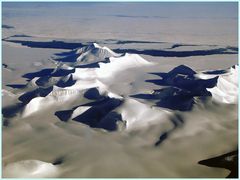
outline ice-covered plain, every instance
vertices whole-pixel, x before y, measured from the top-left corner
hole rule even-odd
[[[2,159],[3,178],[37,178],[108,177],[117,178],[140,177],[145,178],[162,177],[179,178],[238,177],[238,27],[238,3],[168,3],[164,2],[152,3],[24,3],[4,2],[2,8],[2,141],[3,148]]]

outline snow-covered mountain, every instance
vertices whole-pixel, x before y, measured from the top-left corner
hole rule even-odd
[[[162,64],[145,59],[137,54],[118,54],[106,47],[93,43],[91,45],[70,51],[57,59],[56,67],[28,73],[23,76],[29,81],[24,86],[10,86],[14,89],[18,89],[18,94],[14,94],[4,90],[3,95],[18,99],[15,105],[3,107],[3,118],[11,122],[9,126],[25,129],[20,133],[27,132],[34,134],[34,127],[38,133],[44,133],[55,138],[51,133],[57,132],[57,136],[66,135],[66,139],[80,137],[84,141],[93,141],[91,137],[108,138],[112,135],[118,141],[126,141],[126,146],[137,148],[144,147],[162,147],[161,157],[169,153],[167,149],[177,146],[190,148],[191,143],[196,143],[195,138],[206,148],[214,141],[223,142],[216,135],[224,131],[226,127],[230,127],[228,138],[236,135],[236,128],[228,124],[225,126],[225,118],[230,118],[236,125],[236,116],[225,114],[221,110],[238,104],[238,65],[220,71],[196,71],[185,65],[181,65],[174,67],[168,72],[151,71]],[[67,165],[62,168],[42,160],[22,160],[5,165],[3,171],[5,177],[61,177],[61,173],[76,171]],[[191,160],[187,166],[191,166],[195,158],[201,158],[202,152],[196,145],[193,149]],[[236,141],[232,140],[228,142],[231,148],[236,145]],[[43,130],[45,126],[54,129],[47,132]],[[209,141],[203,143],[203,139],[209,136]],[[123,146],[114,144],[112,148]],[[210,148],[212,153],[218,148]],[[146,155],[150,159],[157,156]],[[68,161],[78,164],[74,159]],[[176,170],[176,176],[182,173]],[[73,150],[68,150],[68,152],[76,151],[72,145]],[[110,132],[120,133],[119,137],[115,134]],[[186,145],[186,137],[190,143]],[[149,150],[155,155],[155,150]],[[138,92],[133,94],[124,92]],[[234,107],[229,111],[235,111]],[[23,124],[29,124],[26,128]],[[24,122],[21,126],[20,121]]]

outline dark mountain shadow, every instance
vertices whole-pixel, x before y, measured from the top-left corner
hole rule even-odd
[[[131,43],[138,44],[157,44],[166,43],[168,42],[156,41],[152,41],[136,40],[127,40],[111,39],[106,39],[106,40],[98,42],[96,43],[100,43],[115,44],[133,44]]]
[[[36,80],[36,84],[40,87],[44,87],[44,88],[55,85],[62,88],[68,87],[74,85],[76,82],[76,80],[73,80],[73,77],[72,74],[68,75],[64,77],[60,77],[44,76],[38,78],[40,79]]]
[[[194,80],[189,79],[179,76],[173,79],[172,78],[172,83],[171,81],[159,80],[146,80],[146,82],[150,82],[156,84],[156,85],[167,86],[173,86],[182,89],[186,91],[189,91],[189,94],[191,94],[194,96],[211,96],[210,92],[205,89],[207,88],[211,88],[215,86],[217,82],[218,77],[212,78],[213,79],[203,80],[202,79]]]
[[[236,47],[228,47],[224,48],[218,48],[206,50],[202,50],[184,51],[175,51],[169,50],[171,51],[152,49],[139,50],[137,49],[115,49],[113,50],[117,53],[127,53],[125,52],[136,54],[140,54],[153,56],[166,57],[180,57],[201,56],[209,55],[222,54],[238,54],[238,48]],[[3,39],[3,41],[21,44],[21,45],[33,48],[46,48],[63,49],[67,49],[71,50],[79,48],[84,47],[84,44],[77,42],[72,42],[56,41],[56,40],[45,42],[30,41],[20,40],[11,40]],[[142,41],[118,41],[115,43],[119,44],[136,43],[146,43],[145,41],[141,42]],[[64,59],[61,61],[68,62],[72,62],[70,58],[66,58],[64,61]],[[182,45],[177,44],[172,46],[175,48],[179,46],[184,46]],[[150,42],[153,43],[164,43],[162,42]],[[77,55],[74,52],[75,56]],[[68,55],[70,54],[65,54]]]
[[[238,51],[238,47],[236,47],[228,46],[227,49],[234,51]]]
[[[65,159],[65,157],[63,156],[61,156],[57,158],[51,163],[54,165],[60,165],[64,163]]]
[[[50,69],[44,69],[37,72],[29,73],[23,75],[22,77],[30,79],[32,79],[36,77],[48,76],[55,70],[52,68]]]
[[[199,46],[201,45],[197,45],[185,44],[175,44],[173,45],[169,48],[166,49],[174,49],[178,47],[188,47]]]
[[[118,126],[117,124],[118,122],[122,122],[122,118],[121,114],[117,114],[119,113],[113,111],[109,112],[106,116],[101,119],[97,126],[97,128],[101,128],[109,131],[114,131],[118,130]]]
[[[43,76],[38,78],[35,83],[39,86],[41,87],[45,87],[49,85],[51,81],[53,81],[52,77],[47,75],[48,76]]]
[[[72,74],[68,77],[70,78],[64,79],[62,79],[56,83],[56,86],[63,88],[71,86],[75,84],[76,82],[76,80],[73,80],[73,78]]]
[[[229,170],[231,171],[227,178],[238,178],[238,150],[237,150],[230,152],[219,156],[204,160],[199,161],[198,164],[204,165],[210,167],[224,168]]]
[[[206,71],[202,73],[207,74],[218,75],[223,74],[227,72],[226,70],[213,70],[211,71]]]
[[[3,63],[2,63],[2,67],[7,70],[12,71],[16,69],[11,67],[7,64]]]
[[[32,79],[36,77],[40,77],[47,76],[56,77],[67,76],[67,75],[75,72],[75,69],[69,69],[71,70],[65,69],[57,69],[57,70],[53,68],[48,68],[50,69],[44,69],[40,71],[31,73],[24,74],[22,77],[30,79]]]
[[[166,92],[166,90],[168,94],[162,97],[156,104],[156,106],[170,109],[175,110],[184,111],[188,111],[192,109],[194,104],[194,96],[186,91],[171,87],[170,88],[164,89],[162,89]]]
[[[46,88],[55,85],[62,88],[68,87],[74,85],[76,82],[76,80],[73,80],[73,78],[72,74],[68,75],[64,77],[59,76],[61,75],[55,74],[53,72],[53,76],[51,75],[47,75],[41,76],[35,81],[36,85],[42,88]],[[29,85],[27,84],[7,84],[9,85],[5,85],[14,89],[23,89],[27,87]],[[35,76],[38,76],[45,73],[46,72],[41,73],[43,72],[38,73],[38,72],[34,75],[28,75],[25,77],[31,78],[28,81]]]
[[[100,98],[95,101],[90,102],[82,105],[80,106],[96,106],[107,102],[109,98],[110,97],[101,96],[101,98]]]
[[[95,100],[103,98],[103,96],[101,96],[97,88],[91,88],[84,93],[84,97],[91,100]]]
[[[24,107],[24,103],[17,103],[17,104],[10,106],[2,108],[2,111],[3,117],[8,118],[10,118],[16,116],[18,112],[22,111]]]
[[[57,61],[68,63],[75,63],[73,64],[75,68],[98,68],[100,67],[98,63],[108,63],[110,62],[109,57],[105,57],[102,61],[100,57],[99,60],[92,62],[85,62],[79,61],[78,63],[77,58],[81,55],[77,54],[76,55],[77,50],[72,50],[74,51],[60,53],[54,55],[60,56],[64,56],[59,58],[59,57],[54,60]],[[95,53],[99,53],[99,49],[95,49],[95,48],[93,49],[89,49],[93,54]],[[88,47],[91,48],[91,46]]]
[[[150,41],[140,41],[126,40],[115,40],[116,42],[116,44],[133,44],[131,43],[138,44],[161,44],[166,42],[162,42]]]
[[[160,72],[159,74],[159,72],[153,73],[149,73],[152,74],[157,75],[161,77],[162,78],[166,79],[167,78],[173,78],[178,75],[180,74],[182,75],[186,75],[191,78],[193,78],[193,77],[196,73],[196,72],[192,70],[192,69],[187,66],[183,65],[180,65],[176,67],[167,73]]]
[[[162,141],[164,141],[168,138],[169,134],[168,136],[169,132],[165,132],[161,134],[158,140],[155,144],[155,146],[158,146],[164,142]]]
[[[159,139],[155,142],[154,146],[160,146],[174,131],[175,130],[178,128],[182,127],[184,123],[184,120],[182,116],[178,114],[174,114],[176,115],[169,120],[173,123],[174,127],[168,131],[166,131],[160,134]]]
[[[54,87],[51,87],[47,88],[38,88],[35,90],[27,92],[19,97],[19,100],[25,105],[30,102],[33,98],[38,97],[44,97],[48,95],[48,94],[52,92],[53,88]]]
[[[4,29],[14,29],[14,26],[6,25],[3,24],[2,27]]]
[[[110,63],[110,62],[109,58],[105,58],[105,60],[103,61],[94,62],[89,64],[77,65],[73,67],[77,68],[99,68],[99,66],[100,68],[99,63]]]
[[[32,41],[20,40],[6,40],[6,39],[3,41],[10,42],[20,44],[23,46],[25,46],[33,48],[45,48],[62,49],[74,49],[79,48],[85,46],[82,43],[72,42],[57,41],[55,40],[43,42]]]
[[[167,76],[176,76],[177,74],[181,74],[185,75],[192,76],[197,73],[189,67],[184,65],[180,65],[176,67],[169,72],[168,71]]]
[[[17,34],[9,37],[33,37],[28,35],[23,34]]]
[[[135,54],[140,54],[153,56],[162,57],[182,57],[201,56],[211,55],[222,54],[238,54],[238,49],[236,52],[235,50],[237,49],[230,48],[232,49],[224,48],[215,48],[217,49],[202,50],[184,51],[171,51],[152,49],[143,50],[131,49],[116,49],[112,50],[115,51],[117,53],[126,53],[124,52]]]
[[[118,121],[122,121],[121,115],[120,115],[115,112],[112,111],[123,103],[122,102],[122,101],[118,99],[106,97],[100,95],[96,88],[93,88],[89,90],[83,96],[87,98],[96,100],[96,101],[88,103],[81,105],[82,106],[91,106],[90,108],[81,114],[80,114],[71,120],[76,121],[85,124],[93,128],[101,128],[106,130],[111,131],[117,130],[117,123]],[[55,114],[60,120],[66,122],[71,119],[71,117],[75,109],[76,109],[81,106],[77,106],[70,110],[58,111]]]
[[[185,91],[189,91],[189,93],[185,94],[184,92],[184,96],[188,94],[194,96],[211,96],[211,93],[206,90],[206,88],[212,88],[216,85],[218,77],[213,78],[204,80],[205,79],[199,79],[193,76],[197,73],[193,71],[193,70],[186,66],[182,65],[180,65],[172,70],[168,73],[155,73],[153,74],[158,75],[163,78],[162,79],[148,80],[146,80],[146,82],[150,82],[156,84],[156,85],[167,86],[171,86],[179,88]]]
[[[133,95],[130,95],[130,97],[141,99],[155,100],[159,98],[157,95],[153,94],[137,94]]]
[[[8,65],[4,63],[2,63],[2,67],[4,68],[8,68]]]
[[[100,123],[101,125],[101,120],[109,113],[116,108],[121,105],[122,101],[118,99],[110,98],[106,98],[105,101],[101,101],[101,103],[96,104],[86,111],[80,115],[72,119],[72,120],[86,124],[94,128],[99,128]],[[114,114],[114,118],[113,119],[115,123],[116,121],[116,117]],[[106,130],[108,130],[107,128]]]
[[[75,72],[75,69],[63,69],[59,68],[61,69],[54,69],[52,73],[50,75],[53,77],[59,77],[66,76],[70,74]]]
[[[161,89],[157,90],[154,90],[153,94],[141,94],[131,95],[130,97],[154,101],[155,105],[156,106],[170,109],[175,110],[184,111],[188,111],[192,109],[195,102],[194,101],[194,95],[187,91],[174,87],[168,87],[166,88]]]
[[[140,94],[132,95],[131,97],[149,100],[154,101],[155,105],[161,107],[171,109],[173,110],[188,111],[192,109],[195,102],[193,97],[198,97],[201,101],[206,100],[207,97],[212,95],[206,88],[212,88],[216,85],[218,77],[210,79],[202,80],[204,79],[199,79],[195,77],[196,72],[190,68],[184,65],[180,65],[167,73],[150,73],[161,77],[161,79],[147,80],[145,81],[148,82],[153,83],[157,85],[166,86],[166,88],[158,89],[159,90],[154,90],[152,94]]]
[[[72,114],[75,109],[71,109],[73,110],[64,110],[55,112],[55,115],[62,121],[67,122],[70,118]]]

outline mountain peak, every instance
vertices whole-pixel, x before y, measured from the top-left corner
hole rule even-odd
[[[103,48],[101,46],[96,43],[91,44],[96,48]]]

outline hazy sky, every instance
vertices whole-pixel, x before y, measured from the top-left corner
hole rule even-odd
[[[40,15],[47,15],[49,14],[54,15],[58,14],[64,16],[75,15],[98,16],[118,15],[131,16],[157,16],[166,18],[175,17],[179,17],[192,18],[196,17],[201,18],[237,18],[238,14],[237,10],[238,8],[237,2],[231,2],[233,3],[225,2],[210,2],[212,3],[207,2],[193,3],[195,2],[179,3],[174,2],[170,3],[165,2],[143,3],[145,2],[139,3],[83,3],[79,2],[75,3],[53,3],[49,2],[35,3],[27,3],[3,2],[3,17],[23,16]]]
[[[80,38],[93,39],[105,39],[107,38],[128,39],[169,41],[174,42],[186,42],[220,44],[237,44],[238,22],[238,6],[237,2],[202,2],[198,3],[194,2],[178,3],[174,2],[168,3],[164,2],[144,3],[83,3],[79,2],[75,3],[52,3],[48,2],[36,3],[18,3],[2,2],[3,6],[2,10],[3,16],[3,24],[9,25],[13,25],[19,32],[31,35],[45,37],[71,38],[72,39]]]

